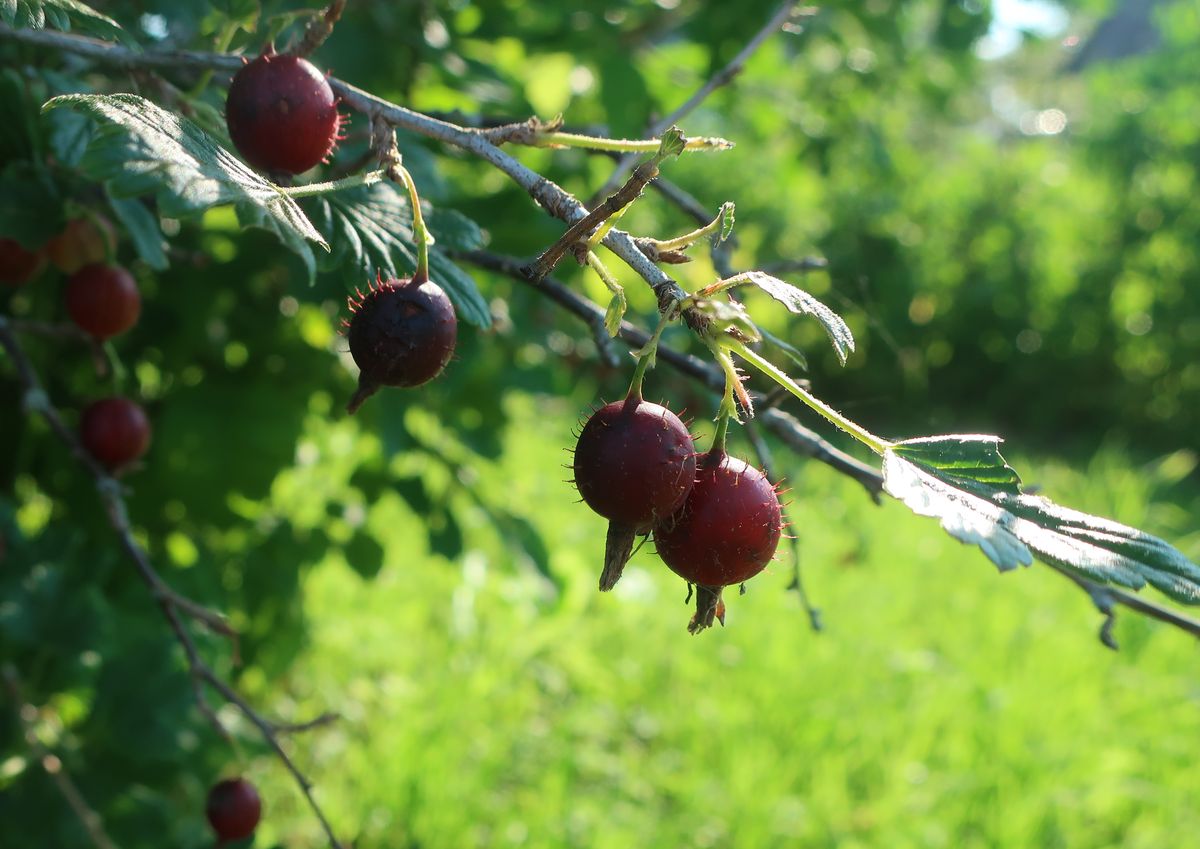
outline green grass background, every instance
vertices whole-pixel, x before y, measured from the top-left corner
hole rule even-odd
[[[312,628],[277,712],[286,715],[338,710],[344,720],[290,744],[342,835],[362,847],[913,847],[1200,847],[1196,745],[1200,735],[1200,679],[1192,637],[1122,613],[1116,631],[1121,653],[1104,649],[1095,637],[1101,617],[1073,584],[1040,565],[1000,576],[982,556],[891,501],[876,508],[858,486],[815,464],[786,458],[807,583],[827,619],[825,633],[812,634],[780,561],[729,601],[728,627],[689,637],[683,585],[644,548],[614,594],[593,589],[604,538],[602,521],[579,504],[559,465],[576,412],[572,399],[511,394],[505,449],[497,465],[474,463],[466,473],[483,493],[501,493],[544,534],[560,589],[503,546],[484,513],[463,508],[467,554],[454,563],[427,552],[422,521],[397,498],[372,504],[366,520],[386,546],[385,567],[366,582],[335,556],[309,574],[303,599]],[[1109,445],[1084,469],[1023,459],[1016,467],[1057,500],[1162,533],[1195,556],[1197,537],[1187,535],[1188,453],[1137,464]],[[323,841],[295,788],[276,761],[263,757],[248,769],[266,796],[260,845],[319,846]],[[344,423],[318,423],[312,439],[322,456],[353,448]],[[276,483],[279,500],[299,497],[311,483],[298,471]],[[436,432],[435,420],[413,412],[414,423]]]

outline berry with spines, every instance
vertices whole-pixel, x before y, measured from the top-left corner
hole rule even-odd
[[[80,421],[80,440],[87,453],[110,472],[120,472],[144,455],[150,443],[151,428],[144,410],[136,403],[124,397],[111,397],[94,401],[83,411]]]
[[[328,159],[338,140],[343,119],[338,110],[338,101],[324,75],[306,59],[291,54],[277,54],[270,49],[246,64],[233,76],[226,103],[226,119],[231,139],[239,152],[252,167],[266,173],[299,174]]]
[[[220,843],[242,840],[253,834],[261,818],[261,800],[255,787],[247,778],[222,779],[210,789],[206,803],[206,816]]]
[[[604,564],[598,588],[606,592],[614,587],[632,553],[635,536],[647,534],[656,521],[671,515],[682,505],[694,483],[696,471],[695,443],[685,424],[666,407],[643,400],[639,385],[625,399],[602,406],[585,422],[575,446],[573,465],[575,484],[586,505],[609,521]]]
[[[696,633],[712,625],[715,619],[724,622],[724,604],[720,594],[724,587],[742,583],[761,572],[773,557],[782,533],[782,512],[776,489],[762,472],[738,458],[728,456],[721,447],[700,456],[695,484],[679,511],[654,525],[654,539],[658,554],[670,569],[696,587],[697,608],[689,626],[690,633]]]
[[[42,251],[30,251],[15,240],[7,238],[0,238],[0,284],[15,287],[21,286],[38,276],[45,267],[46,261]]]
[[[358,388],[348,405],[348,412],[354,413],[362,403],[382,386],[413,387],[424,384],[440,374],[454,353],[457,336],[457,319],[453,306],[443,289],[432,281],[418,276],[384,280],[380,274],[366,293],[356,291],[357,298],[348,299],[352,316],[343,323],[351,354],[360,371]]]

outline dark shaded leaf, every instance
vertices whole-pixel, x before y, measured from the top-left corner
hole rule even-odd
[[[323,269],[339,271],[352,288],[360,287],[381,273],[388,278],[410,274],[416,268],[416,252],[412,232],[412,220],[407,198],[390,183],[382,182],[307,200],[306,205],[316,221],[330,236],[334,251],[320,263]],[[490,327],[491,313],[473,279],[452,262],[435,245],[430,248],[430,277],[447,291],[461,318],[479,327]],[[452,246],[481,243],[482,235],[468,218],[440,212],[436,219],[449,232]]]

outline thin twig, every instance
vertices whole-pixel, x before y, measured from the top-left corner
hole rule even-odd
[[[1104,645],[1114,650],[1119,648],[1112,633],[1116,614],[1114,605],[1119,605],[1177,628],[1200,639],[1200,621],[1169,608],[1147,600],[1118,587],[1098,584],[1054,564],[1048,564],[1087,593],[1096,607],[1105,617],[1098,636]]]
[[[783,528],[791,530],[787,537],[791,552],[792,578],[787,589],[795,591],[808,617],[811,629],[815,632],[821,632],[823,627],[821,610],[811,603],[802,579],[801,564],[801,553],[799,537],[789,520],[787,505],[781,501],[780,505]],[[744,431],[768,480],[778,487],[781,479],[776,473],[770,449],[763,437],[758,422],[754,420],[745,422]]]
[[[709,79],[681,105],[649,128],[647,136],[657,136],[667,128],[678,123],[695,109],[717,89],[731,82],[742,70],[748,60],[768,38],[782,27],[798,5],[797,0],[788,0],[779,7],[765,24],[729,62]],[[636,161],[636,156],[625,155],[618,163],[613,172],[603,186],[594,193],[593,199],[603,197],[613,191]]]
[[[183,597],[170,588],[153,567],[148,554],[135,538],[119,484],[83,447],[76,435],[67,426],[56,408],[50,402],[33,367],[12,330],[6,317],[0,316],[0,344],[7,352],[25,392],[25,406],[28,413],[39,413],[51,429],[93,476],[106,513],[122,547],[148,587],[185,654],[198,708],[219,733],[228,738],[228,733],[205,696],[204,685],[213,688],[229,703],[234,705],[255,727],[298,784],[334,849],[343,847],[311,792],[312,785],[282,747],[276,734],[276,729],[290,726],[277,726],[261,715],[203,660],[182,618],[188,616],[227,636],[235,634],[221,615]]]
[[[646,185],[659,175],[659,163],[667,156],[665,146],[661,151],[640,164],[621,188],[573,224],[556,242],[543,252],[527,270],[528,275],[533,282],[539,281],[551,272],[561,257],[578,243],[584,240],[611,218],[615,216],[640,196]]]
[[[297,56],[306,57],[319,47],[332,33],[335,25],[340,18],[346,4],[346,0],[333,0],[324,12],[310,21],[301,40],[289,52]]]
[[[96,849],[118,849],[106,833],[101,817],[88,803],[63,767],[61,760],[46,748],[38,737],[35,724],[39,711],[34,705],[25,701],[22,695],[20,681],[16,668],[7,662],[3,667],[3,677],[10,697],[22,727],[24,740],[46,773],[51,779],[85,830]]]

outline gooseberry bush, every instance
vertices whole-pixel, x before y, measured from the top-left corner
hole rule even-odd
[[[682,235],[623,231],[682,156],[720,157],[732,141],[685,133],[692,103],[640,140],[565,129],[573,117],[493,123],[416,112],[326,73],[313,57],[337,32],[343,1],[316,12],[270,11],[248,1],[215,6],[205,24],[212,39],[179,39],[161,15],[137,27],[72,0],[9,0],[0,4],[0,46],[15,58],[0,71],[0,111],[11,117],[0,135],[0,342],[3,346],[2,587],[14,613],[0,615],[4,675],[21,731],[4,745],[14,754],[30,739],[76,750],[75,766],[101,760],[113,785],[150,783],[161,765],[129,753],[176,747],[173,716],[197,717],[193,735],[255,739],[291,773],[333,847],[347,845],[354,826],[327,822],[288,736],[334,720],[267,717],[236,684],[237,661],[248,656],[275,672],[287,665],[273,646],[298,629],[286,608],[250,634],[238,625],[280,591],[278,582],[220,564],[231,539],[265,563],[288,565],[292,594],[315,532],[289,525],[269,510],[269,482],[290,457],[316,381],[341,400],[316,406],[322,416],[355,414],[389,436],[420,442],[396,417],[397,404],[418,404],[447,417],[456,404],[486,412],[471,438],[493,446],[502,411],[487,406],[512,354],[489,329],[525,321],[478,281],[475,268],[506,276],[583,321],[587,355],[574,368],[630,369],[625,397],[581,413],[579,433],[562,439],[581,501],[597,514],[599,591],[609,591],[645,541],[696,601],[687,629],[696,634],[727,618],[726,587],[742,588],[776,558],[789,526],[781,479],[762,453],[734,446],[738,429],[759,429],[929,518],[1004,571],[1038,561],[1076,581],[1107,616],[1146,585],[1180,603],[1200,604],[1200,568],[1162,539],[1029,493],[999,452],[1000,438],[974,433],[885,440],[838,412],[800,377],[804,354],[760,325],[772,309],[819,326],[843,365],[856,348],[844,318],[804,289],[765,271],[732,267],[736,197],[701,197],[697,228]],[[248,778],[224,779],[240,754],[192,741],[199,781],[182,793],[194,804],[183,821],[156,812],[122,813],[112,786],[80,794],[54,766],[77,817],[61,830],[107,846],[106,823],[135,833],[139,816],[174,822],[163,845],[202,845],[201,808],[220,842],[246,840],[260,822],[260,798]],[[485,251],[489,185],[455,209],[421,197],[465,157],[483,161],[527,198],[531,234],[550,233],[534,258]],[[612,176],[587,205],[527,162],[551,172],[556,155],[620,156]],[[365,496],[393,485],[428,514],[432,544],[454,554],[462,544],[423,482],[364,473],[358,483]],[[779,408],[788,398],[860,444],[874,459],[868,463],[832,447]],[[344,522],[337,544],[353,569],[372,575],[382,555],[365,531]],[[548,575],[548,562],[526,521],[503,505],[492,505],[497,524]],[[600,306],[551,275],[568,258],[598,277],[610,299]],[[647,386],[666,399],[698,390],[711,406],[690,411],[712,434],[694,437],[674,401],[646,401]],[[710,261],[718,279],[688,291],[668,270],[689,261]],[[800,11],[785,3],[750,43],[801,25]],[[157,609],[156,640],[142,627],[120,631],[126,610]],[[11,804],[41,798],[17,772],[3,776]],[[341,338],[320,339],[332,292],[340,297]],[[200,496],[214,480],[232,481],[228,502],[216,507]],[[1189,621],[1138,596],[1136,609],[1186,628]],[[453,394],[435,388],[444,369],[473,375]],[[658,314],[639,314],[630,286],[649,288]],[[210,302],[204,280],[247,273]],[[66,569],[82,547],[94,553],[94,567],[81,575]],[[285,281],[253,262],[265,253],[289,270]],[[129,751],[89,751],[90,741],[126,740]],[[92,644],[111,629],[117,648],[102,657]],[[232,258],[232,233],[253,241],[245,256]],[[81,691],[95,691],[90,711],[79,710]],[[667,330],[690,343],[664,343]]]

